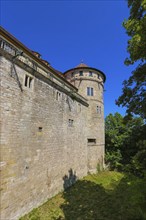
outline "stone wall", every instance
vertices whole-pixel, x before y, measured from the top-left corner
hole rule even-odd
[[[90,172],[96,172],[98,165],[102,169],[104,165],[104,144],[105,146],[104,139],[105,141],[104,132],[104,113],[103,92],[104,85],[103,80],[104,82],[103,77],[99,71],[91,69],[87,67],[82,68],[78,67],[73,70],[66,71],[66,76],[67,80],[78,88],[78,93],[80,94],[88,100],[89,105],[86,118],[87,122],[87,165]],[[87,89],[88,87],[93,88],[93,96],[91,96],[87,95]],[[79,74],[82,69],[82,76]],[[89,73],[92,71],[92,75],[91,77]]]
[[[27,48],[20,42],[2,28],[2,38],[0,38],[0,63],[1,85],[1,100],[0,104],[1,118],[1,127],[0,131],[1,139],[1,160],[0,164],[1,174],[1,219],[16,220],[21,216],[43,203],[49,198],[67,187],[78,179],[86,175],[90,171],[96,172],[97,163],[104,164],[104,127],[103,104],[103,89],[102,74],[100,79],[95,71],[93,80],[88,79],[88,71],[85,71],[86,75],[80,83],[79,74],[77,73],[75,82],[70,76],[67,80],[48,65],[45,65],[41,58],[37,57]],[[95,97],[88,97],[86,94],[88,85],[94,88]],[[96,139],[96,143],[89,143],[88,139]],[[97,113],[97,105],[101,106],[101,112]]]
[[[16,71],[20,82],[22,86],[23,92],[19,87],[16,79],[15,72],[12,67],[12,62],[2,56],[0,57],[1,77],[1,163],[1,219],[16,219],[20,216],[28,212],[33,208],[36,207],[58,192],[63,189],[64,183],[64,178],[70,169],[75,173],[77,179],[87,174],[87,152],[86,131],[87,123],[85,119],[88,108],[65,94],[34,76],[24,69],[15,64]],[[32,77],[32,84],[30,88],[25,86],[25,76]]]

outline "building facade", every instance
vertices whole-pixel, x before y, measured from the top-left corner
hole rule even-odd
[[[46,61],[41,59],[40,54],[30,50],[5,30],[1,27],[0,48],[1,97],[1,160],[0,164],[1,172],[1,219],[16,219],[38,206],[57,193],[67,187],[77,179],[83,177],[89,172],[96,172],[97,166],[104,166],[104,116],[103,91],[105,79],[104,73],[94,68],[89,67],[82,63],[76,67],[69,70],[63,74],[55,69]],[[67,182],[68,178],[72,181]]]

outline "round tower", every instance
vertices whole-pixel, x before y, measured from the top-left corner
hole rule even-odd
[[[104,166],[104,146],[105,142],[104,127],[104,104],[103,99],[104,83],[106,79],[106,78],[105,74],[101,71],[95,68],[90,67],[83,63],[80,64],[74,68],[67,70],[64,74],[65,78],[71,83],[78,88],[78,93],[85,97],[88,101],[89,106],[87,110],[87,119],[86,117],[87,123],[87,157],[88,169],[90,172],[94,172]]]

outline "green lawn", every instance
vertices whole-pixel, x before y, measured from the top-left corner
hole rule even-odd
[[[102,172],[96,175],[89,175],[81,180],[77,181],[75,185],[65,191],[66,192],[61,193],[49,200],[44,204],[23,217],[22,216],[21,220],[66,220],[129,220],[146,220],[146,179],[140,179],[133,176],[120,173],[116,172]]]

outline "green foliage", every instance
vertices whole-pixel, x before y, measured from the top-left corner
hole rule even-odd
[[[130,9],[130,15],[128,19],[123,22],[123,25],[129,37],[128,43],[127,50],[129,54],[129,58],[126,58],[125,63],[126,65],[133,64],[137,61],[137,67],[132,73],[132,74],[127,81],[126,79],[123,83],[123,89],[122,94],[115,103],[119,105],[127,107],[127,113],[130,114],[140,115],[142,118],[146,119],[146,0],[128,0],[128,6]]]
[[[111,152],[107,151],[106,153],[106,157],[105,159],[108,164],[109,162],[110,168],[110,169],[115,170],[121,170],[122,166],[121,162],[122,158],[122,156],[120,150],[116,150],[118,151],[113,151]]]
[[[131,163],[132,166],[130,167],[131,169],[134,168],[135,170],[133,170],[133,174],[134,172],[135,171],[137,173],[141,173],[145,174],[146,172],[146,140],[142,140],[138,142],[137,145],[139,146],[139,150],[133,157]]]
[[[143,176],[146,170],[146,135],[145,137],[146,131],[146,124],[144,124],[144,122],[142,118],[123,117],[118,113],[113,114],[115,115],[110,114],[106,117],[105,122],[105,136],[106,158],[106,162],[112,170],[121,170],[134,173],[136,175],[138,175]]]
[[[130,55],[129,59],[128,60],[130,64],[132,64],[136,61],[140,60],[142,63],[146,58],[146,0],[128,0],[128,6],[130,9],[130,15],[128,19],[123,22],[123,25],[129,37],[131,37],[128,42],[128,46],[127,49]]]
[[[125,125],[123,118],[119,113],[115,113],[115,115],[110,114],[106,117],[105,122],[105,137],[106,155],[106,163],[108,163],[111,169],[120,169],[122,165],[121,163],[122,161],[122,156],[121,152],[122,148],[124,145],[129,133],[130,132]]]
[[[39,218],[37,219],[44,220],[86,220],[93,220],[97,219],[106,220],[108,219],[113,220],[122,220],[120,219],[129,220],[146,220],[146,213],[145,209],[146,205],[146,190],[144,186],[146,185],[146,179],[140,179],[132,175],[128,175],[123,173],[113,172],[101,172],[96,175],[89,175],[81,180],[77,181],[74,185],[64,192],[59,194],[53,198],[49,200],[44,204],[23,217],[21,220],[30,220],[32,215],[36,216],[35,215],[35,210]]]
[[[123,84],[124,88],[123,86],[122,94],[118,99],[116,102],[116,103],[118,106],[127,107],[127,114],[131,115],[132,114],[139,115],[143,118],[146,119],[146,64],[140,64],[136,69],[136,70],[132,72],[132,76],[129,77],[129,79],[124,81]]]

